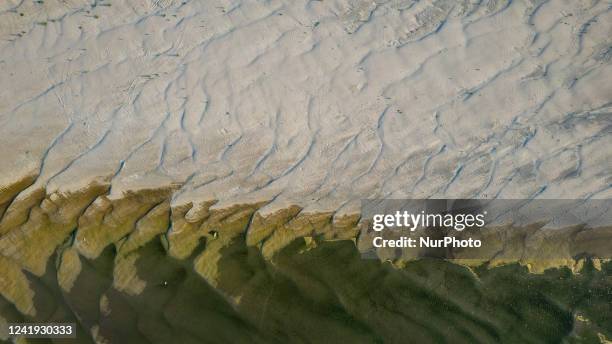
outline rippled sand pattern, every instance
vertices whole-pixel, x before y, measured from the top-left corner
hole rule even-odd
[[[364,197],[610,198],[612,84],[612,14],[609,1],[468,1],[360,1],[145,1],[13,0],[0,3],[0,185],[12,185],[27,176],[35,182],[25,193],[46,188],[47,193],[76,191],[93,181],[111,186],[110,197],[120,197],[127,190],[175,186],[173,205],[220,200],[219,206],[270,199],[269,211],[297,203],[307,210],[354,211]]]

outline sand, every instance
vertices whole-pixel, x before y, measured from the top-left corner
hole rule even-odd
[[[264,1],[62,1],[3,1],[0,10],[0,183],[7,186],[29,175],[37,178],[25,194],[45,187],[47,194],[76,191],[94,181],[110,184],[109,198],[120,198],[127,191],[176,185],[172,206],[218,200],[217,208],[245,202],[272,201],[262,212],[269,212],[295,204],[307,211],[355,212],[362,198],[378,197],[397,198],[609,198],[610,188],[612,82],[612,12],[607,1]]]

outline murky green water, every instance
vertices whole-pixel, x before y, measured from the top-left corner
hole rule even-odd
[[[61,293],[55,278],[56,270],[52,259],[44,278],[30,278],[36,293],[37,317],[25,320],[6,300],[0,300],[0,314],[10,321],[73,321],[79,324],[77,340],[57,340],[52,343],[93,343],[89,329],[97,324],[101,336],[112,343],[441,343],[520,343],[599,342],[598,332],[612,338],[612,264],[607,263],[600,272],[588,264],[578,276],[565,269],[551,270],[542,275],[528,274],[525,268],[515,265],[491,269],[476,269],[475,274],[463,267],[439,260],[426,260],[415,262],[400,270],[374,260],[363,260],[351,242],[328,242],[306,252],[300,240],[284,250],[271,262],[264,261],[257,249],[247,248],[240,240],[224,251],[220,267],[219,287],[213,288],[191,269],[191,260],[178,261],[168,257],[158,240],[140,249],[141,258],[137,262],[138,276],[148,284],[139,296],[129,296],[111,288],[114,251],[110,247],[95,262],[82,259],[83,269],[70,293]],[[109,313],[100,311],[101,296],[108,298]],[[35,343],[51,343],[51,340],[30,340]],[[584,321],[576,320],[577,313]]]

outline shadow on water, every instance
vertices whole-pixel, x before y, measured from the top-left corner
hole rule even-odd
[[[169,258],[159,240],[154,240],[138,250],[137,275],[147,284],[142,293],[133,297],[112,288],[112,275],[115,250],[109,246],[97,260],[81,259],[83,268],[70,293],[62,293],[57,285],[55,265],[49,264],[46,276],[31,279],[36,295],[37,317],[25,320],[10,303],[0,298],[0,315],[11,321],[73,321],[79,324],[79,338],[69,343],[92,343],[90,328],[98,326],[98,333],[110,343],[297,343],[308,342],[403,343],[407,342],[430,343],[519,343],[598,342],[597,334],[602,333],[609,338],[612,331],[612,263],[604,264],[600,272],[588,264],[580,274],[574,275],[567,269],[553,269],[541,275],[529,274],[525,268],[515,265],[473,271],[441,260],[427,259],[408,264],[406,268],[398,269],[387,263],[363,259],[351,241],[321,242],[317,247],[308,249],[302,240],[298,240],[278,254],[272,262],[263,259],[258,249],[247,247],[243,240],[237,240],[222,252],[217,283],[214,288],[193,270],[193,259],[205,247],[203,242],[192,258],[182,261]],[[574,314],[579,314],[588,321],[578,323]],[[41,343],[53,343],[49,340],[35,340]],[[107,306],[101,307],[102,297]]]

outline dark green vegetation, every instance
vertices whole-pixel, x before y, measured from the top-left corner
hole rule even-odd
[[[273,262],[264,261],[257,249],[249,248],[239,240],[223,252],[218,286],[214,289],[190,268],[192,260],[178,261],[168,257],[157,239],[141,249],[137,267],[140,278],[147,282],[147,286],[139,296],[129,296],[111,288],[114,251],[110,247],[95,261],[82,260],[83,268],[70,293],[62,293],[57,285],[55,264],[51,259],[44,278],[30,278],[36,293],[36,319],[24,319],[6,300],[0,299],[0,315],[11,321],[74,321],[78,323],[78,340],[56,340],[55,343],[93,343],[90,329],[97,324],[101,336],[109,343],[442,343],[520,343],[599,342],[598,333],[612,338],[612,263],[604,264],[600,272],[588,264],[579,275],[574,275],[567,269],[550,270],[542,275],[528,274],[525,268],[515,265],[490,269],[477,269],[474,273],[463,267],[439,260],[424,260],[412,263],[403,269],[396,269],[390,264],[362,258],[352,242],[326,242],[306,251],[302,240],[298,240],[275,257]],[[100,305],[103,295],[108,300],[105,312]],[[52,343],[38,339],[32,343]]]

